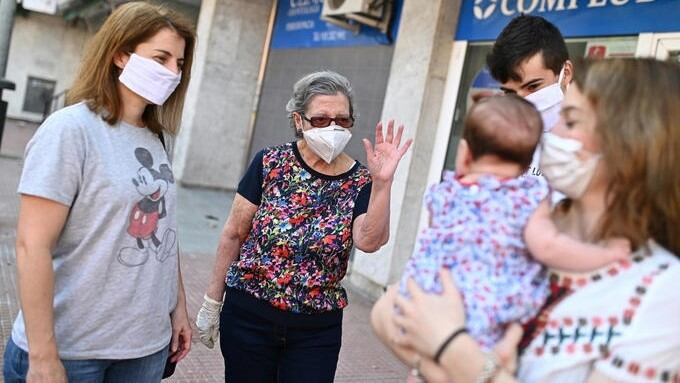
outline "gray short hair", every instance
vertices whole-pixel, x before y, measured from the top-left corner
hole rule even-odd
[[[353,102],[354,94],[349,80],[344,76],[333,71],[324,70],[322,71],[314,72],[306,75],[296,82],[293,89],[293,95],[286,105],[287,114],[292,128],[295,129],[295,124],[293,118],[293,113],[304,113],[312,98],[318,95],[334,95],[338,93],[342,93],[348,98],[350,114],[354,118],[354,111]]]

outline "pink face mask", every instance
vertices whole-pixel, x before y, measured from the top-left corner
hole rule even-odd
[[[155,105],[163,105],[174,91],[180,82],[181,78],[181,71],[178,75],[154,60],[142,57],[136,54],[132,53],[119,78],[122,84],[135,93]]]

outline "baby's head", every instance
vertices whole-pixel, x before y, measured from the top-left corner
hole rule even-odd
[[[466,117],[463,135],[458,147],[456,162],[456,174],[463,176],[469,173],[489,173],[499,176],[518,176],[524,172],[531,163],[534,152],[542,134],[543,126],[540,114],[530,102],[516,95],[499,95],[481,99],[471,107]]]

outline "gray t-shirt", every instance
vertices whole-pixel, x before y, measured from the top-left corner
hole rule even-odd
[[[18,190],[22,194],[42,197],[69,206],[70,212],[52,255],[55,278],[54,314],[57,345],[61,359],[126,359],[147,356],[168,346],[171,335],[170,314],[176,305],[178,284],[178,261],[176,216],[176,188],[168,157],[158,136],[149,130],[122,123],[110,126],[84,104],[80,103],[57,111],[43,123],[27,146],[23,171]],[[28,350],[23,317],[21,311],[14,324],[11,338],[21,349]]]

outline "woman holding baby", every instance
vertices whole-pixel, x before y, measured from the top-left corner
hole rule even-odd
[[[413,365],[430,381],[525,382],[597,382],[680,381],[680,303],[672,292],[680,274],[680,237],[675,235],[680,224],[680,184],[676,179],[680,166],[676,153],[680,145],[680,131],[677,126],[680,116],[680,68],[677,64],[645,59],[620,59],[586,63],[576,68],[574,81],[568,89],[562,107],[562,121],[552,132],[562,143],[562,171],[545,174],[549,183],[568,197],[553,210],[551,218],[560,232],[587,243],[602,243],[613,238],[626,238],[634,250],[629,257],[588,272],[568,272],[555,267],[549,271],[549,293],[546,303],[534,320],[525,324],[522,342],[516,327],[512,327],[500,345],[521,343],[516,374],[513,367],[515,356],[492,351],[483,352],[478,342],[464,331],[466,315],[462,299],[448,272],[441,273],[442,295],[426,294],[413,282],[409,283],[410,300],[400,296],[392,289],[375,304],[372,320],[378,335],[406,362]],[[583,188],[573,186],[588,177]]]

